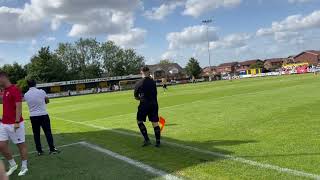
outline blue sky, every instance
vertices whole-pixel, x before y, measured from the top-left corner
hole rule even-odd
[[[206,27],[200,22],[205,19],[213,19],[213,23],[209,25],[210,50],[212,57],[212,64],[216,65],[225,62],[261,58],[284,57],[298,53],[303,50],[312,49],[320,50],[320,0],[314,0],[144,0],[27,0],[0,0],[0,64],[11,63],[15,61],[22,63],[27,63],[32,55],[42,46],[49,46],[54,50],[59,42],[71,42],[76,40],[80,37],[93,37],[101,41],[113,40],[119,45],[125,48],[134,48],[142,55],[146,57],[146,61],[150,64],[158,62],[162,59],[167,58],[184,65],[191,56],[196,57],[200,62],[202,66],[208,66]]]

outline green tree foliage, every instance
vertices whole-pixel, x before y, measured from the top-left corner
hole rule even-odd
[[[169,64],[173,63],[171,60],[167,59],[162,59],[164,60],[160,60],[159,64]]]
[[[39,51],[37,55],[36,55],[31,58],[31,62],[27,65],[27,69],[28,77],[36,80],[39,82],[51,82],[67,80],[67,67],[65,63],[58,58],[57,57],[54,53],[50,52],[50,51],[49,47],[42,47]]]
[[[58,59],[64,63],[67,68],[67,73],[66,71],[69,80],[74,79],[74,80],[79,79],[80,79],[79,70],[80,65],[78,60],[77,59],[77,55],[76,48],[70,43],[60,43],[55,51],[55,53]]]
[[[185,69],[186,69],[186,71],[188,75],[196,78],[199,77],[200,73],[201,75],[202,69],[199,64],[198,60],[194,59],[196,58],[191,58],[188,63]]]
[[[109,41],[107,42],[102,44],[101,48],[103,63],[103,67],[105,71],[108,76],[120,76],[134,74],[138,74],[139,72],[140,67],[144,65],[144,57],[142,56],[137,55],[137,53],[132,49],[128,49],[124,50],[117,46],[113,43],[113,42]]]
[[[101,77],[104,72],[108,76],[121,76],[126,75],[135,74],[139,73],[139,69],[144,63],[144,57],[140,56],[132,49],[123,49],[116,45],[111,41],[103,43],[99,43],[94,39],[81,39],[72,44],[70,43],[63,43],[59,44],[58,48],[55,52],[58,58],[62,61],[67,65],[67,71],[70,79],[81,79],[96,78]]]
[[[22,79],[18,81],[17,80],[17,85],[21,90],[24,94],[25,93],[27,92],[29,88],[27,82],[27,80],[26,79]]]
[[[83,79],[96,78],[101,77],[102,73],[101,64],[101,50],[100,43],[94,39],[83,39],[81,38],[73,44],[69,43],[60,43],[57,50],[55,52],[58,58],[62,61],[67,65],[67,71],[69,78],[74,79]]]
[[[263,69],[264,67],[264,62],[260,61],[258,61],[254,64],[251,64],[250,67],[250,69],[259,69],[259,68]]]
[[[98,78],[104,74],[107,76],[120,76],[134,74],[138,74],[140,67],[144,65],[144,57],[139,55],[132,49],[123,49],[116,45],[111,41],[100,43],[95,39],[80,39],[73,43],[60,43],[55,51],[51,52],[49,47],[42,47],[38,52],[38,53],[31,58],[31,62],[24,67],[16,63],[9,65],[4,65],[0,70],[4,71],[8,73],[13,83],[17,83],[20,79],[22,84],[26,76],[34,79],[41,83],[70,80]]]
[[[15,62],[12,64],[7,64],[3,65],[0,69],[0,71],[6,72],[9,76],[12,83],[16,84],[18,81],[19,80],[25,78],[27,73],[25,67],[24,67],[21,65]]]

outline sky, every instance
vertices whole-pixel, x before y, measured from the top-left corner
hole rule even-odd
[[[145,57],[147,64],[157,64],[161,59],[169,59],[184,66],[190,57],[196,57],[203,67],[209,65],[208,56],[208,40],[212,65],[217,65],[225,62],[284,57],[297,54],[304,50],[320,50],[320,0],[0,0],[0,65],[16,62],[24,64],[28,63],[33,55],[43,46],[49,46],[53,51],[60,42],[73,42],[81,37],[94,38],[101,42],[111,40],[123,48],[132,48]],[[208,19],[212,19],[212,23],[206,25],[201,22]]]

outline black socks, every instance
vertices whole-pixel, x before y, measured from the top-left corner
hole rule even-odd
[[[159,144],[160,144],[160,140],[161,134],[160,127],[158,126],[156,127],[154,127],[154,131],[156,139],[156,143]]]
[[[150,143],[150,139],[149,139],[146,127],[145,127],[144,123],[138,123],[138,124],[140,131],[144,138],[145,142],[146,142]],[[154,131],[156,140],[156,146],[158,147],[160,146],[161,132],[160,128],[161,127],[158,126],[154,127]]]
[[[147,130],[144,124],[145,123],[139,123],[138,125],[141,133],[143,136],[146,142],[151,140],[149,138],[148,135]]]

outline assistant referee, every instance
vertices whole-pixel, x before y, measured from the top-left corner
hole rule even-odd
[[[156,147],[160,147],[160,128],[158,123],[159,121],[158,110],[157,91],[156,83],[154,81],[150,76],[149,68],[145,66],[141,68],[141,72],[143,79],[138,82],[135,87],[134,94],[135,99],[139,100],[140,102],[138,109],[137,116],[137,120],[138,126],[142,135],[143,135],[144,139],[143,147],[151,144],[148,135],[146,127],[143,122],[146,122],[147,117],[152,124],[154,128],[154,131],[156,139]]]

